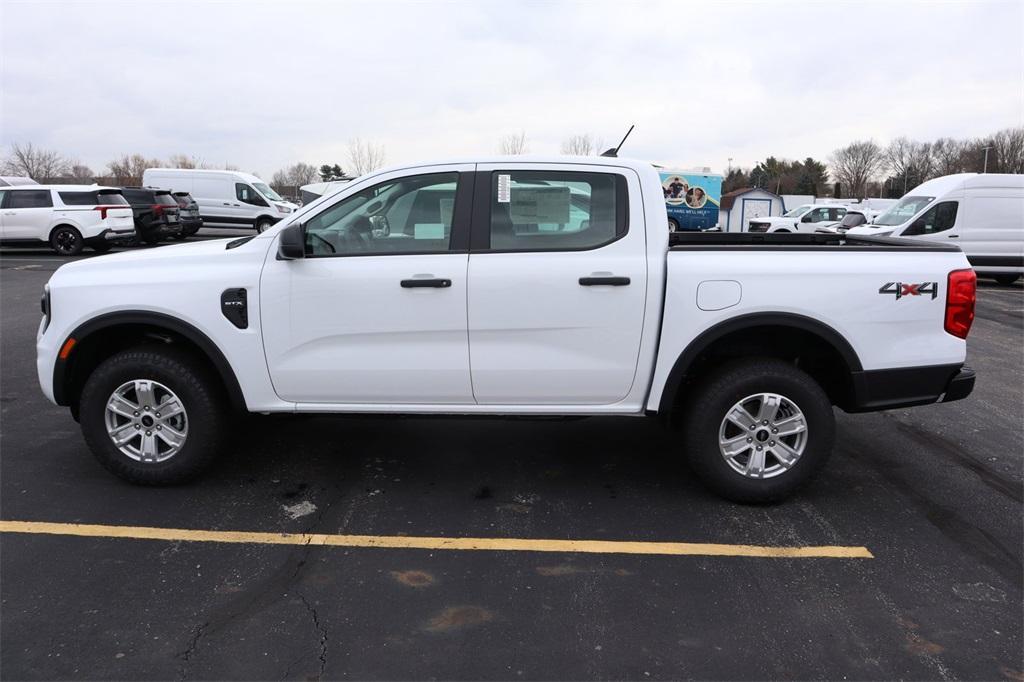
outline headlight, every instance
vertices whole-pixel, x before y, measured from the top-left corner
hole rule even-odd
[[[50,292],[48,286],[44,286],[44,290],[40,302],[41,310],[44,322],[42,323],[44,332],[50,320],[51,314],[51,305]]]
[[[281,205],[277,205],[277,209],[279,213],[286,214],[292,212],[292,209],[286,206]]]

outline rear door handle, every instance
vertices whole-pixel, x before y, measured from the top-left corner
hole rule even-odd
[[[948,235],[949,240],[950,239],[954,239],[959,238],[959,235],[955,235]]]
[[[598,286],[602,285],[611,286],[626,286],[630,284],[630,278],[621,276],[588,276],[579,278],[579,284],[582,286]]]
[[[400,284],[402,288],[450,288],[453,282],[449,279],[439,278],[413,278],[411,279],[405,279],[401,280]]]

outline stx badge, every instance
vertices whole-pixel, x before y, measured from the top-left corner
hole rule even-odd
[[[938,289],[938,282],[931,282],[915,283],[888,282],[879,289],[878,293],[885,295],[894,295],[896,300],[906,296],[919,296],[923,294],[930,294],[933,300],[937,297]]]

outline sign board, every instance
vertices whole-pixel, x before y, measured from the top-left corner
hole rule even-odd
[[[659,174],[661,180],[668,217],[676,222],[679,230],[699,230],[715,227],[718,223],[723,177],[719,175],[660,169]]]

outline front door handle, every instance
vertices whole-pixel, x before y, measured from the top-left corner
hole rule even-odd
[[[400,284],[402,288],[450,288],[453,282],[449,279],[439,278],[413,278],[411,279],[405,279],[401,280]]]
[[[588,276],[579,278],[579,284],[582,286],[598,286],[602,285],[609,286],[625,286],[629,285],[631,281],[629,277],[617,276]]]
[[[949,240],[950,239],[954,239],[959,238],[959,235],[958,235],[952,234],[954,235],[948,235]]]

